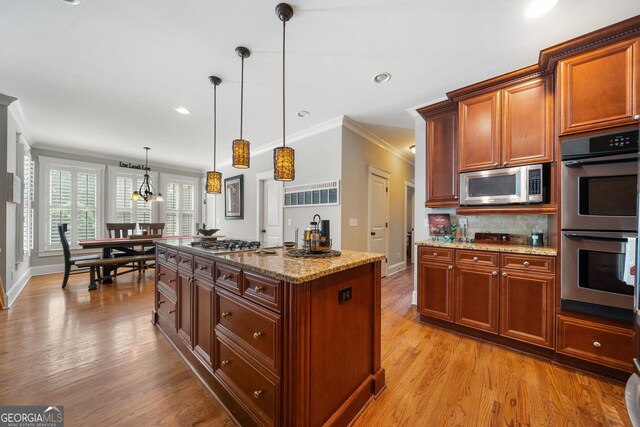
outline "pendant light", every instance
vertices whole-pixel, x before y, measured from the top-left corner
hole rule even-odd
[[[144,166],[145,173],[143,177],[143,181],[138,190],[137,190],[132,193],[131,200],[134,201],[144,200],[146,202],[151,202],[156,201],[160,202],[164,200],[161,193],[154,194],[155,189],[150,181],[150,177],[148,173],[150,169],[148,166],[148,153],[150,149],[149,147],[143,147],[146,153],[145,168]]]
[[[217,140],[217,86],[221,84],[222,80],[216,76],[210,76],[209,79],[214,88],[213,93],[213,140],[214,144],[213,159],[213,171],[207,171],[206,192],[210,194],[221,194],[222,173],[216,171],[216,162]]]
[[[283,116],[282,119],[283,145],[274,149],[274,154],[273,158],[274,166],[274,180],[281,181],[293,181],[295,178],[295,154],[294,149],[290,147],[286,147],[285,140],[286,135],[285,122],[286,113],[285,106],[285,39],[286,22],[293,16],[293,9],[289,4],[281,3],[276,6],[276,14],[283,24],[283,35],[282,42],[283,46],[282,53],[282,109]]]
[[[245,169],[250,167],[250,145],[249,141],[243,139],[242,133],[243,125],[243,92],[244,70],[244,59],[250,56],[250,51],[245,47],[236,47],[236,53],[242,58],[241,85],[241,101],[240,124],[240,138],[233,141],[232,146],[232,165],[236,168]]]

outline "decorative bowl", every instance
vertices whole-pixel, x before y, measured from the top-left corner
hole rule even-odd
[[[197,232],[202,235],[207,236],[211,236],[216,233],[220,229],[198,229]]]

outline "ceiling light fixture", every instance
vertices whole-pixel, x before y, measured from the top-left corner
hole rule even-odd
[[[297,112],[297,116],[301,118],[304,118],[309,116],[310,115],[309,111],[304,110],[300,110],[302,111]]]
[[[80,0],[61,0],[63,3],[71,5],[78,5],[80,2]]]
[[[377,84],[382,84],[387,82],[391,79],[391,75],[387,72],[383,72],[376,75],[372,78],[372,81]]]
[[[133,192],[131,198],[132,201],[136,201],[143,200],[147,202],[159,201],[158,202],[164,201],[163,197],[161,193],[154,194],[155,189],[151,183],[150,178],[148,172],[150,169],[148,166],[148,151],[151,149],[148,147],[143,147],[146,151],[145,155],[146,157],[144,170],[145,170],[143,181],[138,190]]]
[[[531,19],[536,18],[545,14],[555,7],[559,0],[533,0],[526,9],[524,13],[524,17]]]
[[[286,115],[285,104],[285,64],[286,40],[285,35],[286,31],[286,22],[289,21],[293,14],[293,8],[288,4],[284,3],[280,3],[275,7],[276,14],[283,24],[282,51],[282,119],[283,145],[274,149],[273,161],[274,163],[274,180],[279,181],[293,181],[295,178],[295,153],[294,149],[290,147],[286,147],[285,140],[286,134],[285,119]]]
[[[250,51],[245,47],[236,47],[236,53],[242,58],[241,79],[241,100],[240,123],[240,139],[235,139],[232,143],[232,165],[236,168],[245,169],[250,167],[250,145],[249,141],[243,139],[242,131],[243,129],[243,92],[244,70],[244,59],[250,56]]]
[[[213,140],[214,144],[213,159],[213,171],[207,171],[206,192],[210,194],[221,194],[222,173],[216,171],[217,126],[217,87],[222,81],[218,76],[210,76],[209,79],[214,88],[213,93]]]
[[[413,145],[409,147],[409,149],[414,155],[415,153],[415,145]]]
[[[175,110],[177,112],[180,114],[184,115],[188,115],[191,114],[191,111],[186,108],[182,107],[176,107]]]

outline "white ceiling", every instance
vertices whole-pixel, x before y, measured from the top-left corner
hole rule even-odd
[[[212,168],[212,88],[207,77],[213,73],[224,79],[218,90],[218,162],[229,161],[231,140],[239,137],[240,59],[235,53],[236,46],[247,46],[253,53],[245,61],[245,96],[244,137],[256,148],[281,139],[281,23],[273,12],[277,1],[251,0],[224,2],[208,0],[84,0],[74,7],[59,0],[1,0],[0,9],[0,92],[18,98],[30,143],[36,147],[56,147],[69,151],[86,151],[131,161],[144,159],[143,146],[151,146],[150,161],[203,171]],[[386,141],[406,151],[413,139],[413,119],[407,110],[443,97],[445,92],[538,62],[539,50],[640,13],[639,0],[562,0],[549,14],[531,21],[522,17],[529,0],[373,0],[294,0],[294,16],[287,26],[287,135],[292,134],[346,114]],[[375,86],[370,79],[382,70],[392,74],[390,82]],[[189,116],[178,115],[173,108],[181,105],[193,111]],[[297,118],[296,112],[304,109],[312,113],[306,119]]]

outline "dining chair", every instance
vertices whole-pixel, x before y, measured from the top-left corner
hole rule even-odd
[[[68,224],[58,224],[58,232],[63,249],[64,259],[64,276],[62,285],[62,289],[66,287],[69,275],[89,272],[89,268],[76,268],[71,272],[71,267],[75,265],[76,262],[83,260],[92,260],[101,258],[101,254],[96,254],[80,256],[71,257],[71,254],[69,244],[66,235]]]
[[[165,223],[139,223],[139,225],[142,230],[147,230],[148,235],[157,236],[162,236],[164,231],[165,225]]]
[[[107,223],[106,227],[110,238],[125,238],[134,232],[136,225],[135,223]]]

